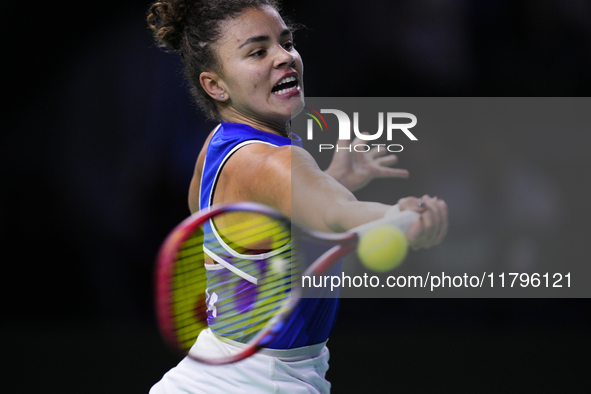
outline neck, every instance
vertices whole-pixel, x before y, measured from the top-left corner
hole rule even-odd
[[[263,119],[245,116],[234,111],[220,111],[220,115],[223,122],[246,124],[258,130],[286,137],[290,136],[291,123],[289,120],[285,122],[277,121],[271,121],[267,119],[263,120]]]

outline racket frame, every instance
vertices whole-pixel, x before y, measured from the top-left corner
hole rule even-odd
[[[293,224],[284,215],[272,208],[261,204],[249,202],[227,204],[217,204],[206,209],[195,213],[184,220],[172,230],[163,243],[157,255],[155,274],[155,301],[157,320],[159,330],[166,343],[177,351],[183,349],[175,335],[174,321],[170,313],[171,306],[170,299],[175,260],[180,247],[194,232],[197,228],[213,217],[222,213],[235,211],[250,212],[265,214],[284,223],[292,229],[292,237],[307,238],[325,244],[334,246],[317,258],[300,276],[320,275],[341,259],[356,250],[360,235],[364,233],[355,229],[349,232],[339,233],[327,233],[318,231],[304,230]],[[280,330],[295,308],[301,297],[301,290],[299,286],[292,286],[289,297],[267,324],[254,338],[237,353],[223,358],[206,358],[194,353],[183,351],[185,355],[197,361],[212,365],[221,365],[233,363],[244,359],[256,353],[270,343]],[[404,220],[413,220],[420,215],[414,215]],[[377,222],[392,222],[392,220],[381,219]]]

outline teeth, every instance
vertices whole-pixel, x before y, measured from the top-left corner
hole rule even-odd
[[[299,87],[297,86],[289,88],[273,92],[274,94],[281,95],[289,92],[294,90],[295,89],[299,89]]]
[[[291,76],[283,79],[274,86],[279,86],[286,83],[297,81],[297,80],[295,76]],[[296,86],[289,88],[276,91],[273,92],[274,94],[281,95],[291,91],[294,89],[299,89],[299,88],[296,84]]]
[[[278,86],[282,84],[294,81],[296,81],[296,78],[293,76],[289,76],[291,77],[287,77],[281,80],[276,86]]]

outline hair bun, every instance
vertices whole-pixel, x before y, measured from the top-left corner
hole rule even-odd
[[[177,0],[170,0],[166,1],[157,1],[150,7],[147,19],[148,25],[153,31],[156,38],[163,46],[167,46],[175,50],[180,49],[189,8],[189,1]]]

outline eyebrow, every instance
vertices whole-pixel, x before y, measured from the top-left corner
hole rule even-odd
[[[239,45],[238,49],[239,49],[246,45],[257,42],[269,41],[271,37],[264,35],[260,36],[254,36],[247,39],[241,44]],[[285,29],[280,33],[279,38],[282,39],[286,36],[290,35],[291,33],[290,29]]]

